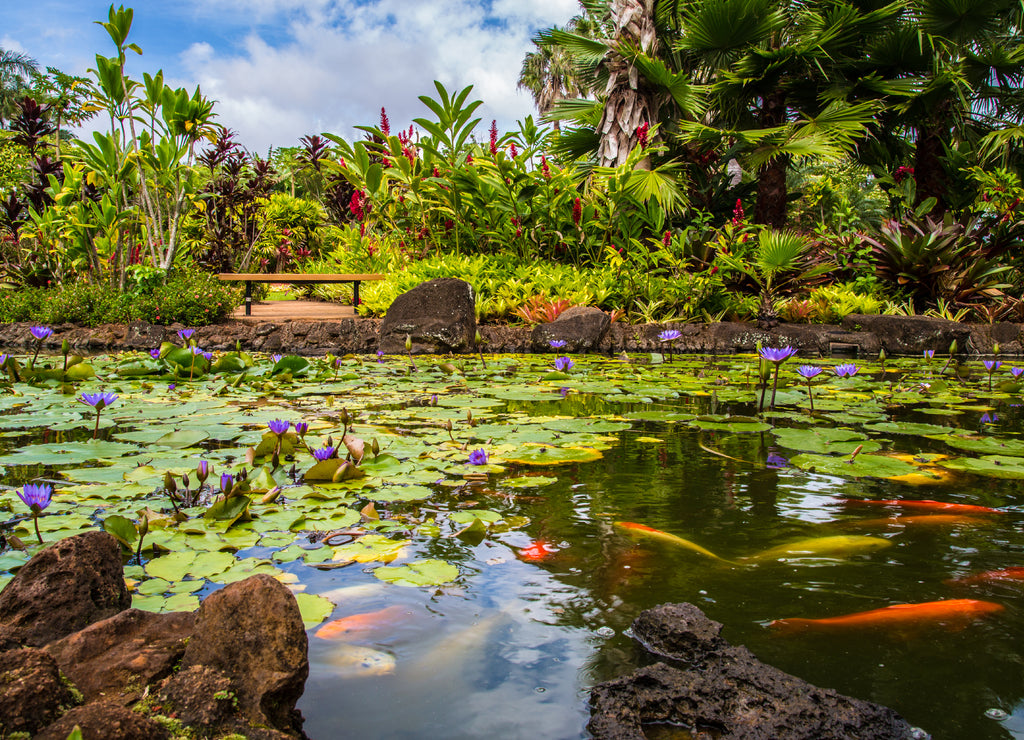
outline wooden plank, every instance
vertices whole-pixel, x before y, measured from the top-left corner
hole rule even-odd
[[[386,277],[382,274],[293,274],[281,273],[277,274],[253,273],[220,273],[217,278],[222,281],[239,281],[277,283],[322,283],[368,281],[382,280]]]
[[[252,304],[250,316],[245,315],[243,306],[238,307],[231,315],[231,319],[253,322],[273,322],[298,320],[315,321],[335,321],[345,319],[360,318],[352,306],[335,303],[312,301],[268,301],[270,302]]]

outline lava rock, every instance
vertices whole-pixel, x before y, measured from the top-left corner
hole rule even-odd
[[[35,648],[26,648],[0,652],[0,737],[6,737],[17,732],[33,734],[54,721],[78,701],[67,682],[62,679],[57,663],[52,657],[42,650]]]
[[[237,712],[252,724],[266,726],[289,733],[301,734],[302,716],[295,706],[302,694],[309,671],[307,636],[295,597],[286,587],[270,576],[261,574],[230,585],[206,598],[198,611],[194,632],[187,645],[181,665],[183,674],[196,665],[212,669],[228,678],[233,703],[237,701]],[[198,692],[208,691],[209,676],[203,673],[203,681],[193,688]],[[169,683],[164,692],[182,692],[183,688]],[[174,684],[186,680],[175,677]]]
[[[721,625],[707,618],[696,606],[668,604],[642,613],[631,627],[635,637],[647,650],[687,664],[685,670],[659,663],[639,669],[631,675],[597,685],[590,694],[591,716],[588,728],[596,740],[644,740],[643,726],[657,722],[679,725],[699,734],[712,729],[714,737],[724,740],[785,738],[795,740],[857,740],[913,740],[922,734],[891,709],[812,685],[760,661],[745,648],[732,646],[720,636]]]
[[[140,699],[143,688],[168,676],[184,654],[186,644],[195,624],[196,615],[188,611],[160,614],[134,609],[128,609],[48,645],[45,650],[56,659],[57,663],[88,701],[109,700],[125,705]]]
[[[842,326],[846,331],[869,332],[877,337],[882,348],[890,355],[921,355],[924,350],[933,350],[937,353],[948,353],[951,343],[957,341],[960,352],[968,352],[971,335],[971,329],[969,325],[929,316],[903,316],[850,314],[843,319]]]
[[[396,298],[388,310],[380,328],[379,347],[384,353],[397,354],[406,352],[406,336],[411,337],[414,354],[428,353],[469,352],[475,351],[474,343],[476,332],[475,299],[472,287],[464,281],[451,278],[443,278],[424,283]]]
[[[575,352],[591,351],[597,348],[606,335],[611,324],[610,316],[596,307],[574,306],[561,313],[553,322],[537,325],[532,332],[531,339],[534,350],[541,352],[551,352],[550,341],[565,341],[565,347],[556,351]]]
[[[0,593],[0,649],[9,649],[23,645],[40,647],[82,629],[95,622],[117,614],[130,606],[130,598],[124,582],[121,558],[121,545],[106,532],[92,531],[64,539],[42,550],[29,560]]]
[[[93,702],[71,710],[56,722],[50,725],[35,736],[34,740],[65,740],[77,725],[80,729],[84,740],[167,740],[170,736],[166,729],[156,722],[142,715],[113,702]]]

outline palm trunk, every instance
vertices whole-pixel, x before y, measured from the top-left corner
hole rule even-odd
[[[784,157],[776,157],[762,166],[758,173],[757,197],[755,206],[754,221],[759,224],[763,224],[778,228],[784,227],[786,221],[788,190],[787,185],[788,159]],[[786,121],[786,95],[784,91],[777,90],[764,96],[760,116],[760,128],[771,128],[784,125]]]
[[[948,208],[945,196],[948,189],[948,184],[943,162],[945,155],[944,139],[948,137],[949,129],[934,119],[928,123],[918,127],[914,169],[916,187],[915,206],[919,205],[932,196],[937,200],[930,212],[931,216],[941,218]]]

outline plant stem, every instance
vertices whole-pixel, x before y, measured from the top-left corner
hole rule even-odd
[[[94,428],[93,440],[97,439],[98,435],[98,428],[100,417],[100,410],[97,410],[96,414],[96,418]]]
[[[35,512],[33,512],[33,520],[35,529],[39,543],[43,545],[43,540],[39,529],[38,520],[38,514]]]
[[[770,410],[774,410],[774,407],[776,396],[780,366],[780,363],[775,363],[774,376],[772,395],[770,405]]]

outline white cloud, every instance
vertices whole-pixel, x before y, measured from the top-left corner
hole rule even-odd
[[[2,36],[4,37],[0,37],[0,48],[8,51],[20,53],[27,53],[27,50],[18,41],[7,35]]]
[[[209,43],[193,44],[181,55],[185,74],[201,85],[204,94],[217,100],[218,120],[239,132],[242,143],[259,152],[270,146],[294,146],[302,135],[328,130],[352,138],[352,126],[376,124],[381,106],[387,109],[394,129],[408,124],[414,117],[431,115],[416,97],[420,95],[436,96],[433,80],[440,80],[451,92],[474,84],[472,96],[486,103],[477,112],[487,121],[496,117],[504,130],[533,111],[531,97],[516,91],[519,66],[536,29],[565,22],[579,10],[576,0],[494,0],[489,12],[475,0],[374,0],[361,4],[331,0],[259,0],[253,3],[236,0],[216,0],[206,5],[212,13],[252,13],[260,19],[279,19],[283,25],[253,28],[238,47],[214,49]]]

